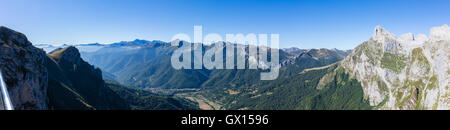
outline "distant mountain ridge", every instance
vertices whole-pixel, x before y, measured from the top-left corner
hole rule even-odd
[[[64,48],[69,46],[73,46],[77,48],[81,53],[88,52],[93,52],[98,50],[104,47],[108,47],[115,46],[113,47],[126,46],[139,46],[146,45],[154,43],[164,43],[166,42],[155,40],[151,41],[136,39],[132,41],[124,41],[108,44],[95,43],[79,44],[65,44],[61,45],[43,44],[33,44],[38,48],[40,48],[49,53],[54,50],[60,48]]]
[[[27,39],[25,35],[0,25],[0,67],[14,106],[15,110],[107,110],[118,109],[122,110],[135,109],[164,109],[198,109],[192,103],[184,100],[167,95],[157,95],[145,90],[127,88],[119,84],[109,82],[105,83],[102,76],[102,71],[82,59],[79,50],[75,47],[71,46],[67,46],[63,48],[55,48],[47,54],[43,49],[39,49],[33,46]],[[101,47],[104,45],[98,44],[90,44],[86,45],[80,45],[77,47],[90,47],[94,46]],[[141,96],[133,92],[138,92],[144,94]],[[150,102],[147,104],[142,104],[146,102]]]
[[[188,79],[187,76],[194,80],[187,81],[192,83],[191,87],[201,87],[203,82],[207,82],[208,77],[227,71],[225,70],[188,70],[176,71],[171,67],[170,58],[171,54],[178,48],[170,45],[170,43],[159,41],[153,41],[137,40],[133,41],[116,43],[107,45],[95,52],[82,52],[82,57],[91,63],[101,68],[107,73],[109,78],[114,77],[122,83],[132,85],[152,87],[175,88],[182,88],[189,87],[185,84],[181,86],[173,84],[171,85],[167,84],[170,79],[173,78],[178,80],[183,79]],[[297,68],[297,70],[287,73],[299,73],[303,68],[308,68],[327,65],[343,59],[349,52],[335,49],[306,49],[300,52],[286,52],[281,50],[280,55],[281,55],[280,59],[283,66],[291,64],[301,64],[301,66],[291,66],[291,68]],[[185,77],[187,78],[173,77],[176,75]],[[205,51],[209,46],[204,46]],[[244,70],[234,70],[236,71],[240,71],[244,72]],[[308,64],[306,66],[302,65],[304,63]],[[258,71],[254,71],[255,74]]]
[[[334,49],[297,49],[287,52],[280,49],[280,61],[282,65],[279,78],[274,81],[261,81],[258,76],[261,70],[251,70],[247,69],[241,70],[209,70],[205,69],[195,70],[176,70],[171,67],[170,57],[173,52],[176,48],[165,42],[154,43],[150,42],[145,45],[138,45],[134,44],[119,46],[111,46],[105,47],[96,52],[84,53],[86,58],[92,63],[109,72],[105,72],[111,77],[120,82],[131,86],[136,86],[144,88],[173,89],[188,89],[197,88],[201,90],[198,93],[190,96],[201,98],[193,100],[200,100],[204,97],[221,105],[221,109],[310,109],[371,109],[363,100],[363,93],[360,86],[354,86],[337,90],[336,86],[326,90],[317,90],[313,87],[301,87],[296,85],[311,85],[315,86],[319,80],[327,71],[320,72],[312,71],[303,74],[303,70],[318,67],[328,66],[341,60],[347,56],[350,52]],[[352,96],[344,96],[338,101],[343,104],[323,105],[311,107],[326,102],[332,102],[334,99],[319,99],[319,92],[324,97],[330,97],[334,94],[340,95],[345,94],[346,90],[351,91]],[[286,101],[291,101],[294,96],[306,97],[304,102],[294,103],[278,104],[279,108],[274,106],[275,99]],[[288,94],[286,91],[292,92],[305,91],[304,93],[289,93],[292,95],[285,98],[282,97],[270,98],[274,100],[265,99],[271,96],[266,93],[273,90],[275,88],[281,91],[272,92],[278,94]],[[310,83],[303,83],[304,80],[292,80],[297,77],[306,78],[312,78]],[[312,103],[307,97],[323,101],[316,103]],[[210,46],[204,46],[205,51]],[[285,87],[275,87],[280,85]],[[236,101],[240,103],[232,103]],[[237,92],[235,95],[233,91]]]

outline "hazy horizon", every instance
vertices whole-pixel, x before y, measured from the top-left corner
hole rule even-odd
[[[200,0],[196,1],[188,0],[161,1],[157,0],[133,0],[129,1],[113,0],[79,0],[75,1],[63,0],[0,0],[0,25],[16,30],[25,34],[33,44],[50,44],[54,45],[95,43],[108,44],[123,41],[131,41],[136,39],[170,41],[171,37],[178,33],[185,33],[193,37],[193,26],[198,25],[203,25],[203,34],[216,33],[221,35],[241,33],[245,34],[252,33],[280,34],[280,48],[286,48],[295,47],[304,49],[315,48],[335,48],[343,50],[352,49],[370,38],[376,25],[380,25],[397,36],[410,32],[416,34],[420,33],[429,35],[429,28],[450,23],[450,17],[442,17],[450,14],[450,1],[438,0],[402,0],[392,1],[380,0],[357,1],[353,0],[339,1],[328,0],[316,1],[296,1],[292,0],[280,1],[269,0],[265,1],[247,0],[242,1],[230,0],[208,1]]]

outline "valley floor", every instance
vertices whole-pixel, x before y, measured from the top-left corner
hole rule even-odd
[[[197,93],[200,93],[198,92],[193,92],[191,93],[181,93],[176,95],[182,97],[183,97],[192,101],[197,102],[200,109],[205,110],[223,110],[222,105],[220,103],[213,101],[210,100],[204,97],[203,95]]]

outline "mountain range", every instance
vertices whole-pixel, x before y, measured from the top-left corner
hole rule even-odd
[[[46,54],[44,50],[34,47],[27,39],[25,35],[5,27],[0,26],[0,65],[14,108],[20,110],[38,109],[65,110],[107,110],[118,109],[122,110],[135,109],[197,109],[192,103],[186,100],[177,98],[167,95],[160,95],[152,93],[140,92],[126,86],[113,82],[106,82],[103,80],[102,71],[86,62],[81,58],[79,50],[75,47],[69,46],[62,48],[58,48]],[[136,94],[143,95],[135,98]],[[144,104],[141,102],[153,102]]]
[[[422,35],[407,34],[397,37],[380,26],[375,27],[372,37],[352,50],[324,49],[307,49],[291,48],[279,49],[281,67],[278,79],[268,81],[260,80],[259,74],[265,70],[235,69],[228,70],[186,69],[177,70],[172,68],[170,59],[177,47],[167,42],[142,40],[126,41],[110,44],[85,44],[56,46],[43,44],[32,45],[24,35],[4,27],[0,27],[0,50],[0,66],[6,78],[8,88],[11,93],[12,99],[17,109],[145,109],[149,110],[158,109],[236,109],[240,110],[255,109],[271,110],[296,109],[443,109],[449,110],[449,74],[448,65],[450,58],[450,28],[446,25],[430,29],[430,36]],[[210,49],[211,45],[204,45],[202,49]],[[247,55],[246,59],[252,58]]]

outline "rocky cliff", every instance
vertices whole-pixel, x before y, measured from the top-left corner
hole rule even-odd
[[[47,85],[48,87],[47,79],[47,69],[43,64],[45,63],[46,55],[44,51],[33,46],[27,39],[25,35],[2,26],[0,28],[0,67],[4,76],[9,93],[13,104],[15,109],[23,110],[24,109],[47,109]]]
[[[362,85],[365,99],[370,101],[370,105],[378,109],[450,109],[449,102],[449,77],[450,72],[449,68],[450,58],[450,27],[443,25],[444,26],[431,28],[430,37],[422,34],[416,35],[410,33],[397,37],[380,26],[375,27],[373,36],[366,42],[360,45],[348,56],[339,65],[347,71],[353,77],[357,79]]]
[[[80,57],[80,53],[78,49],[72,46],[68,46],[68,47],[56,49],[48,55],[46,66],[49,72],[49,86],[48,90],[49,106],[52,109],[77,109],[75,110],[84,109],[130,109],[123,99],[109,88],[105,86],[105,82],[103,80],[101,70],[93,66],[86,62]]]
[[[17,110],[76,109],[129,109],[125,101],[109,88],[105,86],[105,83],[102,78],[102,74],[101,70],[93,66],[81,59],[80,54],[77,48],[71,46],[64,48],[58,49],[47,55],[43,50],[35,47],[27,40],[26,36],[20,33],[4,27],[0,27],[0,68],[5,79],[9,94],[15,109]]]

